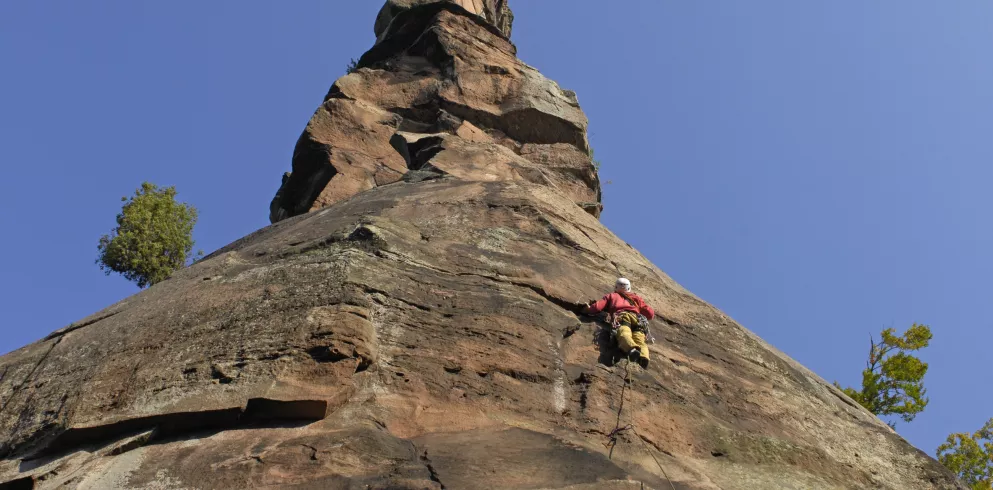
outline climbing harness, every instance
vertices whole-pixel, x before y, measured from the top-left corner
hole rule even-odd
[[[620,312],[623,313],[629,313],[637,318],[637,327],[645,333],[646,338],[650,343],[654,344],[656,343],[655,339],[650,330],[650,322],[644,315],[631,312]],[[609,319],[611,326],[611,338],[616,341],[617,330],[621,325],[620,314],[612,314]]]
[[[624,375],[620,401],[616,420],[615,427],[607,436],[608,442],[604,444],[609,450],[608,459],[612,459],[613,449],[617,444],[619,435],[627,431],[633,432],[636,439],[640,440],[644,446],[646,451],[653,459],[656,463],[665,479],[669,484],[671,490],[675,490],[675,486],[663,467],[661,463],[652,451],[647,442],[637,432],[632,423],[621,427],[620,423],[627,387],[630,382],[630,373],[629,369],[630,361],[625,360]]]

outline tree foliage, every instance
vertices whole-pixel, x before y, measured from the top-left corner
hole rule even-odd
[[[912,421],[928,404],[923,379],[928,369],[928,365],[910,353],[927,347],[932,337],[931,329],[926,325],[915,324],[899,337],[893,328],[883,330],[879,344],[872,338],[866,369],[862,373],[862,388],[858,391],[852,388],[842,388],[845,393],[874,414],[881,416],[896,415],[906,422]],[[834,386],[841,387],[836,381]]]
[[[99,239],[97,264],[109,275],[113,272],[119,273],[142,288],[155,284],[168,278],[172,272],[183,267],[192,256],[193,243],[192,232],[197,220],[197,211],[194,207],[175,201],[176,191],[174,187],[161,188],[145,181],[131,198],[123,197],[124,204],[116,219],[117,227],[108,235],[103,236]]]
[[[946,468],[955,473],[974,490],[993,490],[993,417],[981,429],[970,436],[968,433],[957,433],[949,435],[945,443],[938,447],[936,454],[938,459]]]
[[[346,72],[347,74],[351,74],[357,71],[358,69],[358,61],[354,58],[350,60],[350,61],[346,67]]]
[[[601,167],[601,163],[597,158],[596,160],[594,149],[590,146],[589,152],[589,156],[596,171],[600,172],[599,171]]]

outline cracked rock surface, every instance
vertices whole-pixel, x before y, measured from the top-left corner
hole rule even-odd
[[[361,57],[357,70],[336,81],[299,138],[292,158],[292,169],[270,206],[270,220],[274,222],[326,207],[365,191],[404,180],[451,176],[464,180],[523,180],[555,188],[596,217],[601,211],[600,183],[591,158],[586,134],[587,122],[574,92],[564,90],[516,57],[516,49],[508,37],[513,16],[504,0],[389,0],[376,23],[377,43]]]
[[[229,245],[165,281],[0,359],[0,488],[641,489],[961,488],[952,475],[829,384],[686,290],[599,223],[599,181],[588,157],[584,118],[573,95],[515,59],[507,3],[487,0],[448,2],[390,1],[377,22],[378,43],[363,57],[360,70],[337,81],[297,144],[292,170],[273,203],[273,224]],[[612,451],[603,445],[617,424],[626,365],[614,363],[614,352],[599,320],[577,315],[579,303],[602,296],[618,275],[627,276],[658,313],[650,369],[631,368],[620,423],[635,428],[620,434]]]

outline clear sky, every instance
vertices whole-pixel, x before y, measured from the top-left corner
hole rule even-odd
[[[899,424],[898,431],[930,455],[949,432],[977,430],[993,413],[993,370],[990,365],[993,258],[993,3],[986,0],[888,2],[753,0],[749,2],[517,0],[514,38],[523,59],[577,94],[591,122],[591,137],[606,181],[604,223],[674,278],[828,380],[857,385],[872,333],[917,322],[931,324],[936,338],[922,356],[932,366],[925,380],[932,403],[912,424]],[[199,207],[198,246],[209,252],[267,224],[268,204],[289,164],[294,142],[331,84],[373,41],[372,24],[381,2],[324,0],[106,1],[0,1],[0,231],[0,271],[0,353],[14,349],[137,291],[120,277],[105,277],[94,264],[97,239],[112,228],[122,198],[146,180],[178,187],[180,198]]]

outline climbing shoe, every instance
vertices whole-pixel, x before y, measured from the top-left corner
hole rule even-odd
[[[640,362],[640,351],[636,348],[634,349],[633,349],[628,353],[627,357],[630,362]]]
[[[647,358],[642,357],[638,359],[638,363],[643,369],[647,369],[649,365],[649,359]]]

